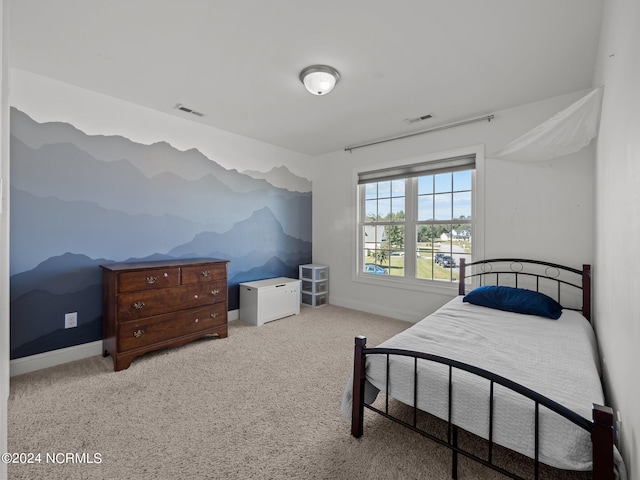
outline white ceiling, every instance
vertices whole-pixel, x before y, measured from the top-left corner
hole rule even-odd
[[[10,62],[11,66],[299,152],[315,155],[378,139],[420,130],[591,87],[604,0],[67,0],[12,0],[10,4]],[[332,65],[343,77],[332,93],[321,98],[307,93],[297,76],[303,68],[315,63]],[[206,114],[201,118],[175,110],[178,103]],[[405,120],[429,113],[435,118],[410,125]]]

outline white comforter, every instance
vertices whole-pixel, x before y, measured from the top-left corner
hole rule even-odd
[[[599,363],[594,333],[588,321],[576,311],[564,310],[558,321],[536,316],[516,314],[463,303],[461,297],[457,297],[442,308],[410,328],[378,346],[419,351],[447,357],[485,369],[521,384],[561,404],[590,420],[592,403],[603,404],[603,393],[599,373]],[[592,453],[589,433],[546,408],[540,407],[540,461],[558,468],[574,470],[590,470]],[[534,457],[534,403],[495,384],[493,437],[495,442],[530,457]],[[489,398],[489,381],[453,369],[453,422],[462,428],[483,437],[488,438]],[[418,388],[418,408],[446,420],[448,413],[448,367],[431,362],[419,361]],[[389,396],[413,406],[413,358],[391,357]],[[367,384],[383,392],[386,388],[386,357],[377,355],[367,357]],[[342,407],[343,412],[350,417],[352,385],[347,383]]]

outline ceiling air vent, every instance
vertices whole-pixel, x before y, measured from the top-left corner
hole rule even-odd
[[[205,115],[202,113],[189,108],[181,104],[176,104],[174,108],[190,114],[202,117]]]
[[[409,118],[404,120],[407,124],[411,124],[426,120],[434,117],[433,116],[432,114],[426,114],[424,115],[419,117],[413,118]]]

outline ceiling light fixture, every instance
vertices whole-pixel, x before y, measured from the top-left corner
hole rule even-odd
[[[301,81],[309,92],[315,95],[325,95],[331,91],[340,79],[340,75],[338,71],[332,67],[324,65],[313,65],[304,69],[300,74],[300,79]]]

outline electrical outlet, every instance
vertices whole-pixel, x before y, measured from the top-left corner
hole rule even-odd
[[[77,312],[71,312],[73,313],[69,313],[65,314],[65,329],[77,327]]]

